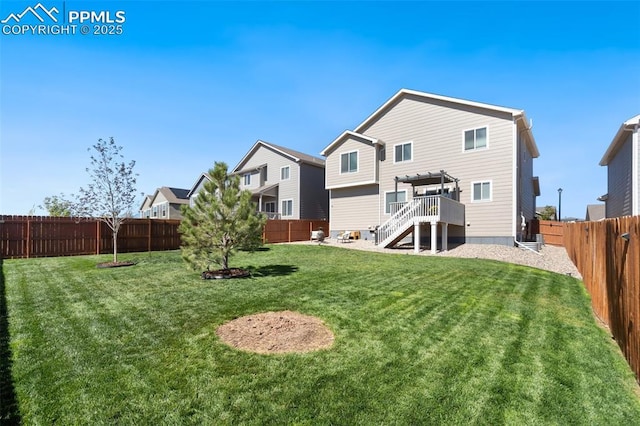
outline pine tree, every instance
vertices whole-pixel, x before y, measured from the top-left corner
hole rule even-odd
[[[236,175],[229,175],[227,165],[217,161],[209,172],[211,180],[206,182],[196,198],[193,206],[183,206],[183,219],[179,229],[182,235],[182,258],[195,269],[203,269],[210,270],[212,264],[218,264],[224,271],[229,269],[229,257],[238,249],[254,250],[262,244],[261,235],[267,218],[257,211],[255,203],[251,201],[251,192],[247,190],[240,190],[240,178]]]

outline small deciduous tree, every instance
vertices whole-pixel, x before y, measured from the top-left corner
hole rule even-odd
[[[229,270],[229,257],[238,249],[254,250],[262,244],[261,237],[266,218],[263,214],[257,212],[255,203],[251,201],[251,191],[241,190],[239,176],[229,175],[227,165],[217,161],[209,172],[211,181],[206,182],[196,198],[193,207],[183,206],[183,219],[179,228],[182,236],[182,257],[191,267],[209,270],[212,264],[217,264],[224,270]]]
[[[547,205],[542,208],[538,213],[538,217],[542,220],[555,220],[556,218],[556,208],[553,206]]]
[[[137,176],[133,170],[136,161],[125,162],[122,153],[122,147],[116,144],[112,136],[108,141],[101,139],[88,150],[93,152],[90,158],[90,166],[86,170],[91,178],[91,183],[79,190],[77,205],[78,214],[95,217],[104,222],[112,230],[113,246],[113,261],[117,263],[117,236],[122,224],[128,217],[137,196],[135,187]]]
[[[74,202],[66,198],[62,192],[60,195],[55,195],[48,197],[44,197],[43,204],[39,207],[46,210],[49,216],[62,217],[70,217],[74,211]]]

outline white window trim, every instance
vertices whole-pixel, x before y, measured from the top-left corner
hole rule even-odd
[[[471,152],[482,151],[489,149],[490,145],[490,136],[489,125],[481,125],[470,128],[464,129],[462,131],[462,152],[465,153]],[[473,130],[474,131],[482,128],[486,128],[486,146],[479,148],[475,147],[475,132],[474,135],[474,149],[465,150],[465,132]]]
[[[409,163],[413,162],[414,154],[413,145],[413,141],[409,141],[405,142],[393,145],[393,164],[408,163]],[[395,153],[397,145],[398,146],[403,146],[408,144],[412,145],[411,146],[411,159],[409,160],[404,160],[398,161],[397,162]]]
[[[169,212],[169,203],[167,202],[165,202],[160,204],[161,208],[160,211],[162,219],[163,218],[168,218]]]
[[[480,181],[475,181],[471,182],[470,201],[472,203],[485,203],[492,202],[493,200],[493,181],[491,180],[478,180]],[[474,185],[477,184],[482,184],[485,183],[489,183],[489,199],[485,199],[475,200],[474,197]]]
[[[247,173],[243,174],[243,185],[246,187],[251,186],[251,173]],[[247,176],[249,181],[247,184]]]
[[[339,174],[342,175],[346,175],[356,173],[360,172],[359,171],[360,162],[359,155],[359,150],[350,150],[352,151],[348,151],[340,153],[340,155],[338,163]],[[342,172],[342,156],[345,155],[349,154],[354,153],[355,151],[356,155],[357,166],[355,171],[352,171]]]
[[[290,180],[291,176],[291,167],[288,165],[280,167],[280,181],[286,181]],[[282,173],[284,169],[288,169],[288,177],[285,179],[282,178]]]
[[[282,217],[290,217],[294,216],[294,206],[293,199],[284,199],[280,201],[281,212],[280,212]],[[283,207],[283,203],[291,201],[291,214],[287,215],[285,214],[285,210]]]
[[[386,198],[387,194],[396,192],[397,191],[384,191],[384,197],[382,201],[384,204],[384,214],[388,215],[392,214],[388,211],[387,210],[387,205],[386,201],[387,197]],[[405,194],[405,201],[408,201],[407,195],[407,191],[406,189],[404,190],[398,190],[397,192],[400,193],[404,192]]]

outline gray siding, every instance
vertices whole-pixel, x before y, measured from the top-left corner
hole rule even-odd
[[[395,190],[394,177],[444,170],[449,174],[460,179],[461,200],[466,206],[466,236],[479,238],[490,237],[513,237],[514,204],[513,193],[514,132],[515,126],[510,114],[440,101],[407,96],[402,98],[377,120],[371,123],[367,128],[358,130],[385,143],[387,152],[379,167],[380,199],[377,204],[359,205],[356,210],[361,216],[365,209],[377,209],[383,223],[389,216],[384,213],[384,192]],[[486,126],[488,144],[487,148],[474,151],[464,151],[464,131]],[[472,182],[491,181],[492,200],[487,202],[473,202]],[[393,145],[413,141],[413,160],[406,163],[394,163]],[[410,185],[400,185],[398,189],[407,189],[411,197]]]
[[[278,183],[278,199],[276,205],[277,212],[281,212],[281,201],[290,199],[293,200],[293,216],[282,216],[283,219],[300,219],[299,187],[300,173],[298,164],[290,158],[285,157],[281,154],[264,146],[259,146],[253,156],[249,157],[241,169],[248,169],[267,164],[266,176],[263,176],[263,186],[269,186]],[[288,180],[280,180],[281,167],[290,166],[290,176]],[[259,184],[254,187],[253,178],[251,187],[246,189],[257,189],[261,180],[257,171],[255,181]],[[264,198],[263,202],[273,200]]]
[[[527,222],[535,218],[536,199],[533,182],[533,158],[524,140],[520,136],[518,139],[518,158],[519,156],[517,175],[517,192],[519,196],[516,214],[516,225],[520,227],[520,214],[523,214]],[[518,234],[521,229],[516,229]]]
[[[170,204],[169,212],[169,216],[168,219],[176,219],[181,220],[182,218],[181,208],[181,204]]]
[[[632,162],[633,158],[632,139],[632,135],[630,134],[608,165],[607,169],[608,181],[608,198],[606,204],[606,218],[632,215],[632,192],[633,188],[632,175]]]
[[[327,156],[325,165],[327,172],[326,188],[330,189],[335,188],[365,184],[368,185],[376,182],[376,167],[377,163],[376,152],[377,147],[368,141],[350,136],[335,147]],[[341,155],[353,151],[358,152],[358,167],[357,172],[347,173],[341,173]]]
[[[300,167],[301,182],[300,193],[300,219],[317,219],[328,220],[329,216],[329,192],[324,188],[325,176],[325,171],[324,167],[318,167],[303,163]]]

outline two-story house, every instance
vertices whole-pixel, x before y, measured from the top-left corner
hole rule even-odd
[[[640,115],[637,115],[622,123],[600,162],[600,166],[607,166],[607,194],[598,199],[605,202],[606,218],[635,215],[640,215],[640,122]]]
[[[264,213],[271,219],[313,219],[326,220],[328,216],[328,192],[324,187],[324,160],[293,150],[270,143],[258,140],[236,166],[231,170],[230,174],[239,176],[241,188],[252,192],[252,199],[256,203],[258,210]],[[205,183],[210,179],[207,173],[202,173],[192,187],[188,194],[191,206],[195,199]]]
[[[449,242],[488,243],[510,245],[523,239],[528,230],[527,222],[535,218],[536,198],[540,193],[538,178],[533,176],[533,159],[540,155],[524,111],[410,90],[403,88],[354,129],[342,133],[321,152],[326,158],[326,187],[330,192],[330,230],[332,237],[343,231],[359,231],[363,238],[375,238],[379,245],[390,247],[412,234],[416,252],[422,244],[428,244],[434,253],[439,239],[445,251]]]
[[[265,212],[270,218],[293,219],[317,219],[326,220],[328,216],[328,191],[324,188],[325,170],[324,160],[313,156],[260,140],[258,140],[236,166],[230,172],[240,176],[242,189],[250,190],[259,210]]]
[[[139,210],[140,218],[165,219],[182,219],[182,217],[180,209],[182,205],[190,203],[187,195],[190,190],[179,188],[165,187],[156,188],[156,190],[153,195],[146,195]]]

